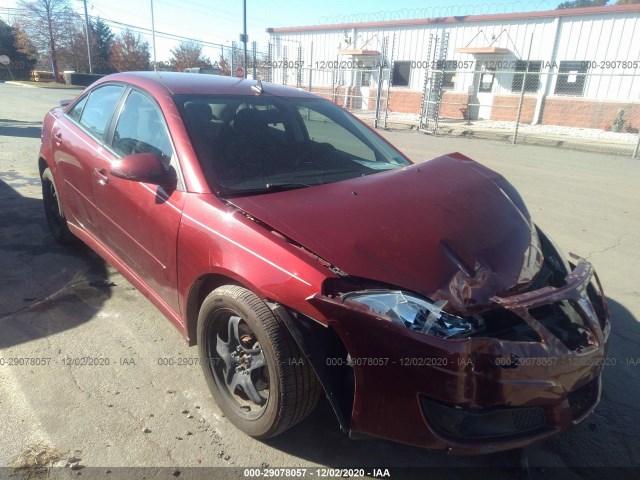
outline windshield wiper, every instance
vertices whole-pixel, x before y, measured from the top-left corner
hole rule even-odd
[[[254,188],[244,189],[234,189],[222,190],[217,192],[218,196],[229,198],[233,197],[242,196],[258,195],[261,194],[272,193],[309,187],[312,185],[302,183],[284,182],[282,183],[268,183],[263,186]]]

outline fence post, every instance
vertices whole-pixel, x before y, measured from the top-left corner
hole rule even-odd
[[[230,75],[231,77],[235,77],[236,63],[236,45],[235,41],[233,41],[231,47],[231,71]]]
[[[267,68],[268,76],[267,81],[269,82],[273,82],[273,66],[272,62],[273,52],[272,53],[273,47],[271,42],[269,42],[268,45],[268,51]]]
[[[396,35],[394,32],[392,43],[391,51],[390,55],[389,72],[389,76],[387,84],[386,100],[385,107],[384,124],[384,128],[387,128],[387,120],[390,101],[390,89],[393,79],[394,59],[395,47]]]
[[[314,53],[313,45],[313,41],[311,41],[310,46],[310,64],[308,68],[309,74],[309,86],[308,91],[311,92],[312,90],[312,79],[313,67],[312,69],[313,63],[313,51]]]
[[[379,72],[377,85],[376,100],[375,109],[374,128],[378,128],[379,123],[380,107],[381,94],[383,77],[383,61],[379,62],[378,74]]]
[[[253,68],[252,66],[254,80],[258,79],[257,78],[256,63],[256,55],[257,45],[256,41],[253,41],[252,46],[252,60]]]
[[[296,87],[301,89],[302,85],[302,48],[300,44],[298,44],[297,53],[297,58],[296,79]]]
[[[527,60],[527,65],[524,72],[518,106],[515,127],[512,142],[512,144],[516,144],[517,140],[518,131],[520,120],[522,107],[524,98],[525,84],[529,67],[529,63]]]
[[[287,46],[283,46],[283,52],[282,73],[282,83],[283,85],[287,85],[287,68],[288,54],[288,50]]]
[[[520,95],[517,112],[516,123],[513,137],[512,144],[516,144],[518,131],[523,103],[527,76],[530,64],[530,56],[532,47],[533,39],[533,34],[531,34],[531,38],[525,71],[523,76]]]

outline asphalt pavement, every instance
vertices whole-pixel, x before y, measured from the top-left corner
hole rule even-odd
[[[477,457],[456,457],[379,440],[352,440],[341,433],[326,400],[306,421],[273,440],[256,441],[236,430],[224,417],[211,398],[197,362],[197,349],[187,347],[178,331],[117,272],[86,247],[58,247],[48,232],[43,212],[37,166],[40,126],[47,109],[80,92],[0,84],[0,355],[0,467],[9,465],[28,445],[40,441],[65,454],[56,465],[64,466],[69,456],[78,456],[81,466],[105,471],[119,467],[228,467],[373,468],[430,467],[429,471],[455,475],[458,467],[472,467],[475,475],[510,479],[514,471],[504,469],[519,464],[520,458],[513,452]],[[621,474],[614,467],[640,466],[640,202],[640,161],[618,156],[545,147],[428,136],[412,131],[382,132],[416,162],[457,150],[500,172],[518,188],[537,223],[565,250],[584,256],[594,263],[609,298],[613,327],[609,366],[605,367],[602,400],[595,413],[574,429],[525,453],[534,477],[599,478]],[[68,364],[72,358],[91,357],[91,365]]]

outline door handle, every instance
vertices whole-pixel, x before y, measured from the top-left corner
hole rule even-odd
[[[62,134],[60,132],[55,134],[56,144],[58,147],[62,142]]]
[[[102,185],[106,185],[109,181],[106,170],[105,169],[101,169],[95,168],[93,172],[95,177],[97,178],[99,184]]]

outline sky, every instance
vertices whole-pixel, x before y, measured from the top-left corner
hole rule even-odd
[[[349,0],[317,0],[307,3],[300,0],[247,0],[247,31],[250,41],[258,41],[259,49],[265,51],[269,36],[265,31],[267,27],[312,25],[353,21],[383,20],[403,18],[416,18],[485,13],[500,13],[554,9],[562,0],[518,0],[499,2],[456,0],[452,3],[440,0]],[[161,37],[160,32],[187,37],[202,41],[230,45],[232,41],[239,41],[239,35],[242,31],[242,0],[153,0],[156,35],[156,56],[158,61],[168,61],[171,49],[177,47],[181,40]],[[99,16],[106,20],[151,29],[151,0],[87,0],[89,16]],[[6,21],[11,19],[6,8],[16,8],[18,0],[0,0],[0,19]],[[203,52],[213,60],[218,60],[220,53],[220,47],[205,46]],[[83,0],[70,0],[72,7],[79,13],[83,13]],[[123,28],[111,22],[110,26],[116,35]],[[141,32],[145,37],[152,46],[151,35]]]

